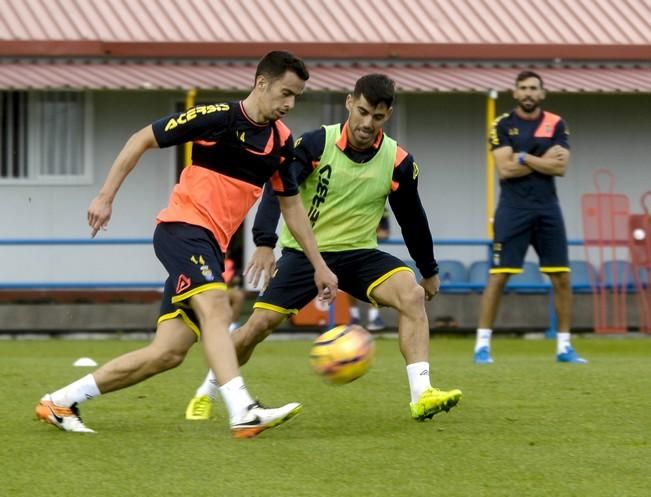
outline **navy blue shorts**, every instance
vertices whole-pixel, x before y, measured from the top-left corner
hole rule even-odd
[[[190,297],[207,290],[218,289],[226,291],[227,287],[222,276],[224,268],[224,255],[210,232],[202,227],[183,223],[159,223],[154,233],[153,244],[156,255],[167,271],[169,275],[165,283],[158,322],[179,317],[199,336],[198,321],[189,304]]]
[[[517,273],[521,272],[528,247],[532,245],[540,260],[540,272],[569,272],[568,249],[567,238],[562,213],[559,204],[554,204],[544,208],[536,209],[498,205],[495,215],[494,230],[493,256],[491,273]]]
[[[359,249],[339,252],[324,252],[322,255],[327,265],[337,275],[339,288],[359,300],[377,304],[370,296],[371,291],[393,274],[399,271],[411,271],[401,259],[376,249]],[[303,252],[291,249],[284,249],[280,258],[277,262],[277,269],[265,291],[258,296],[254,308],[270,309],[283,314],[295,314],[318,294],[314,281],[314,269]]]

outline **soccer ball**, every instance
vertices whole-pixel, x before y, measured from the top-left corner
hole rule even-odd
[[[310,355],[310,363],[315,372],[328,382],[334,384],[344,384],[349,383],[363,376],[368,370],[373,362],[375,347],[372,335],[359,325],[341,325],[327,331],[317,337],[313,344]]]

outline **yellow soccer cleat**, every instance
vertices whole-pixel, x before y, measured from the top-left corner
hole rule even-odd
[[[449,391],[444,391],[434,388],[429,388],[422,393],[417,401],[409,404],[412,418],[418,421],[423,421],[431,418],[435,415],[443,411],[447,412],[461,400],[462,396],[462,392],[456,389]]]
[[[213,401],[208,395],[193,397],[186,408],[185,418],[188,420],[209,420],[212,413]]]

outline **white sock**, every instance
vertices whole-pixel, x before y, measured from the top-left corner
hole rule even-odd
[[[565,353],[571,345],[570,340],[570,332],[557,332],[557,354]]]
[[[360,314],[359,309],[357,306],[351,306],[349,310],[350,311],[350,315],[352,319],[358,319],[360,318]]]
[[[380,313],[379,314],[379,309],[375,307],[370,307],[368,310],[368,321],[371,322],[378,318]]]
[[[411,395],[411,403],[416,402],[424,391],[431,387],[429,372],[429,362],[417,362],[406,366],[410,389]]]
[[[65,407],[69,407],[75,403],[81,403],[101,395],[94,378],[92,374],[88,374],[80,379],[52,393],[51,398],[55,405]]]
[[[476,339],[475,352],[479,350],[479,349],[483,347],[488,347],[490,350],[490,344],[492,333],[492,329],[488,329],[478,328],[477,330]]]
[[[219,386],[214,374],[212,370],[209,369],[208,373],[200,387],[196,390],[195,397],[199,397],[207,395],[214,401],[216,398],[219,390]]]
[[[226,405],[231,423],[238,421],[240,419],[246,414],[248,406],[255,403],[247,390],[242,377],[238,376],[218,388]]]
[[[194,397],[208,396],[213,400],[216,400],[219,389],[219,385],[213,372],[210,368],[203,382],[197,390]],[[240,323],[234,322],[229,325],[228,330],[231,334],[240,327]]]

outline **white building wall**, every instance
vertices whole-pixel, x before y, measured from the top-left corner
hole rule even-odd
[[[485,206],[485,96],[473,94],[399,95],[393,134],[403,146],[415,156],[421,170],[420,191],[435,239],[463,238],[481,239],[486,237]],[[567,175],[557,181],[570,239],[582,238],[580,199],[582,194],[594,191],[592,175],[596,169],[607,167],[615,173],[617,181],[615,191],[631,196],[632,211],[639,211],[639,197],[651,187],[651,139],[651,95],[549,95],[547,103],[548,110],[564,115],[571,129],[572,163]],[[94,108],[92,184],[70,186],[0,185],[1,238],[87,238],[89,232],[86,222],[86,209],[102,183],[113,160],[132,132],[173,110],[183,94],[136,92],[98,92],[93,95]],[[149,245],[141,246],[0,247],[0,282],[59,281],[162,281],[165,275]],[[109,229],[98,237],[151,238],[156,213],[165,205],[174,181],[176,159],[175,150],[149,151],[126,181],[117,197]],[[287,120],[296,135],[318,126],[336,114],[337,102],[326,95],[305,95]],[[485,258],[484,248],[437,247],[437,257],[471,261]],[[503,93],[498,100],[498,114],[512,108],[511,96]],[[391,246],[388,250],[406,258],[406,250]],[[397,223],[392,222],[392,237],[400,237]],[[582,258],[582,249],[573,249],[572,258]],[[247,220],[247,233],[254,213]],[[248,236],[247,251],[252,246]]]
[[[170,112],[172,108],[172,95],[144,92],[98,92],[93,95],[93,124],[90,129],[92,157],[89,166],[92,180],[90,184],[69,186],[61,185],[0,185],[0,211],[2,215],[2,238],[90,238],[86,217],[88,205],[100,188],[114,159],[130,135],[151,121]],[[0,246],[0,283],[14,282],[147,281],[163,281],[165,274],[155,257],[151,245],[105,246]],[[174,152],[155,150],[147,153],[141,162],[125,181],[114,203],[113,212],[108,231],[99,233],[97,238],[146,238],[152,235],[157,212],[166,203],[174,177]]]

